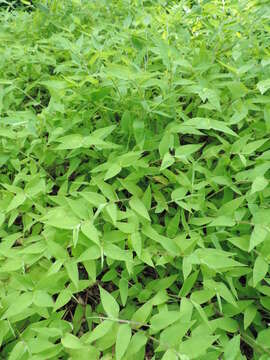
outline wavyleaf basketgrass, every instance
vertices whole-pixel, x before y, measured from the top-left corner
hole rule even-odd
[[[121,360],[160,359],[166,360],[183,359],[265,360],[270,358],[269,302],[270,218],[270,100],[269,7],[267,1],[229,1],[98,0],[38,1],[2,2],[0,37],[0,165],[0,339],[1,345],[0,358],[12,360],[85,359]]]

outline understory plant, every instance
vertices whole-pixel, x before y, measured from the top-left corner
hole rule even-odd
[[[270,359],[270,185],[270,9],[268,0],[170,0],[52,0],[42,1],[1,2],[0,11],[0,349],[0,358],[11,360],[88,359],[117,360],[219,360]]]

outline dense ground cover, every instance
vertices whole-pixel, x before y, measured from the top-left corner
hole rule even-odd
[[[4,0],[0,16],[0,165],[0,326],[1,358],[10,360],[85,359],[121,360],[159,359],[167,360],[270,359],[270,279],[269,275],[270,247],[270,92],[270,10],[268,1],[253,0],[197,1],[124,0],[72,1],[53,1],[48,2],[22,1],[23,8],[13,3],[14,11]]]

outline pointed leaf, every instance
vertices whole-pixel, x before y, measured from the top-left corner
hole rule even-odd
[[[104,309],[108,316],[114,318],[114,319],[118,318],[119,312],[120,309],[118,304],[112,295],[110,294],[105,290],[99,286],[101,301],[102,304]]]
[[[136,197],[132,197],[130,201],[129,202],[131,209],[133,210],[141,216],[150,221],[150,218],[146,208],[144,204],[140,199]]]
[[[264,259],[262,256],[258,256],[255,261],[254,265],[253,274],[253,285],[255,288],[257,284],[262,280],[263,280],[268,271],[268,264]]]
[[[131,329],[129,324],[121,324],[119,327],[117,334],[116,341],[115,351],[116,355],[116,360],[121,360],[123,357],[127,349],[130,342],[131,336]]]
[[[100,245],[99,236],[98,232],[96,228],[92,222],[90,221],[86,222],[84,222],[81,227],[81,230],[85,236],[87,236],[90,240],[94,242],[95,244]]]

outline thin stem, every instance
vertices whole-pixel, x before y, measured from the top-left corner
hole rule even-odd
[[[144,326],[149,328],[151,326],[145,323],[138,322],[130,320],[114,318],[101,316],[91,316],[89,317],[85,317],[88,319],[94,319],[107,320],[115,322],[128,324],[133,325],[140,326]]]
[[[270,356],[270,350],[266,348],[262,345],[257,343],[253,338],[246,333],[244,331],[240,330],[240,335],[243,341],[247,344],[251,346],[254,350],[254,351],[259,353],[266,354],[269,356]]]

